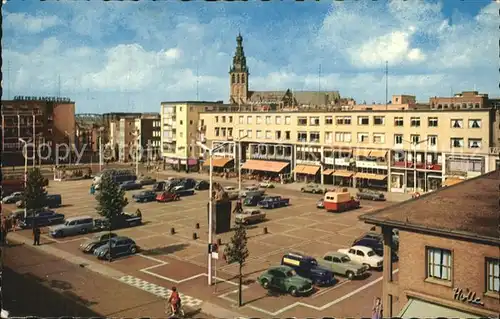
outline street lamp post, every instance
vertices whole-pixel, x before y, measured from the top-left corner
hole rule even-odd
[[[414,194],[417,190],[417,169],[416,164],[417,146],[428,141],[429,140],[427,137],[427,139],[420,141],[416,142],[405,140],[403,138],[403,141],[408,143],[413,146],[413,159],[414,165],[413,164],[414,173],[414,177],[413,186]]]
[[[195,143],[204,150],[209,152],[209,158],[210,162],[209,169],[209,209],[208,213],[209,223],[209,228],[208,245],[212,244],[213,238],[213,157],[213,153],[217,150],[232,142],[225,142],[221,144],[214,148],[210,148],[200,142]],[[210,250],[208,256],[208,285],[212,285],[212,258]]]
[[[21,138],[19,138],[19,141],[24,144],[23,145],[24,163],[24,187],[26,191],[27,185],[27,177],[28,159],[28,150],[27,145],[30,141],[31,140],[27,140],[27,141]],[[26,204],[25,202],[24,209],[24,217],[26,220],[27,216],[27,209]]]
[[[238,144],[238,188],[241,193],[242,186],[241,183],[242,183],[241,174],[241,170],[242,166],[241,161],[242,156],[241,143],[242,140],[248,137],[248,135],[246,135],[244,136],[239,138],[234,142]]]

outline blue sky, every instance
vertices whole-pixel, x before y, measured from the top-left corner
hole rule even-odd
[[[385,60],[389,63],[389,94],[416,94],[419,101],[426,101],[431,96],[446,96],[452,92],[475,89],[498,97],[498,11],[500,4],[489,0],[448,1],[379,1],[311,2],[297,3],[292,1],[274,2],[251,1],[239,3],[221,3],[157,1],[123,2],[72,1],[42,2],[34,1],[10,1],[2,7],[3,23],[3,50],[4,98],[20,95],[62,95],[76,100],[77,112],[158,111],[161,100],[229,100],[228,71],[236,45],[235,38],[241,31],[250,72],[250,87],[254,90],[317,90],[320,81],[322,90],[339,90],[342,97],[352,97],[359,102],[382,102],[385,98]],[[321,80],[317,74],[321,64]]]

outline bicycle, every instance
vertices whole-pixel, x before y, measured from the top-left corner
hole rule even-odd
[[[165,312],[167,316],[167,318],[184,318],[185,314],[184,310],[182,305],[178,308],[175,314],[172,312],[172,308],[170,304],[167,304],[167,306]]]

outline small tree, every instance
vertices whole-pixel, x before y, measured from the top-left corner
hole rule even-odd
[[[248,258],[249,254],[247,247],[247,240],[246,229],[243,223],[238,223],[237,227],[230,241],[225,248],[224,252],[229,263],[237,262],[239,265],[239,281],[238,302],[238,306],[242,307],[242,269],[247,258]]]
[[[26,187],[23,194],[23,201],[26,211],[35,210],[40,210],[46,206],[46,201],[47,193],[45,189],[45,179],[41,172],[39,168],[33,168],[28,171]]]

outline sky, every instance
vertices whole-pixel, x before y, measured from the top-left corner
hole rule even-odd
[[[203,1],[180,2],[172,1],[113,2],[12,0],[2,6],[3,28],[3,100],[17,95],[38,96],[64,96],[76,101],[77,113],[134,112],[159,112],[161,101],[199,100],[227,102],[229,97],[229,69],[236,46],[236,37],[241,31],[250,74],[250,90],[339,90],[341,97],[352,97],[359,103],[385,102],[385,66],[388,62],[388,94],[415,94],[418,101],[427,101],[432,96],[445,96],[466,90],[475,90],[499,97],[498,47],[500,3],[490,0],[402,1],[306,1],[301,3],[289,0],[265,2],[260,1],[207,3]]]

